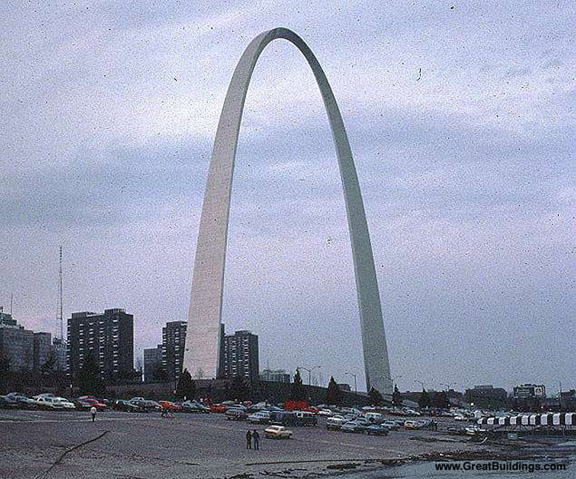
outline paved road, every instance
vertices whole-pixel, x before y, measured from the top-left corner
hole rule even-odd
[[[0,410],[0,478],[88,479],[117,478],[230,478],[237,474],[248,473],[261,478],[262,474],[298,468],[286,477],[304,477],[310,470],[326,472],[326,466],[332,463],[369,459],[395,459],[428,452],[439,452],[477,450],[477,446],[439,432],[402,431],[392,432],[386,437],[376,437],[325,430],[322,422],[317,428],[294,428],[293,440],[271,440],[262,438],[260,451],[245,450],[245,433],[249,427],[263,430],[264,426],[251,426],[245,422],[227,421],[223,415],[176,414],[174,418],[162,418],[159,413],[137,414],[118,412],[99,413],[96,422],[92,423],[88,413],[78,412],[18,411]],[[426,442],[414,439],[423,437],[441,439],[435,442]],[[95,441],[70,451],[74,447],[104,434]],[[310,463],[300,461],[319,461],[327,461]],[[67,450],[60,462],[54,465]]]

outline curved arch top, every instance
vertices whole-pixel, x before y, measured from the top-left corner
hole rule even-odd
[[[246,96],[252,74],[260,54],[271,41],[278,39],[288,40],[301,51],[312,70],[321,93],[328,117],[336,150],[344,193],[352,250],[360,317],[367,390],[373,387],[385,394],[392,394],[392,384],[376,274],[364,207],[352,154],[343,121],[330,85],[317,59],[305,42],[295,33],[285,28],[277,28],[258,35],[245,50],[235,70],[228,89],[222,110],[214,143],[201,217],[193,275],[192,290],[183,366],[196,378],[216,378],[219,368],[220,334],[224,274],[232,180],[239,133]]]

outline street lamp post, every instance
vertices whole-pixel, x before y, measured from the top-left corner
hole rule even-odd
[[[393,391],[394,391],[396,382],[396,379],[402,378],[402,375],[397,375],[393,377],[392,380]]]
[[[311,375],[312,371],[318,368],[322,368],[321,367],[320,365],[316,366],[315,366],[309,369],[309,368],[298,366],[297,369],[302,369],[308,372],[308,376],[309,382],[308,380],[308,385],[311,386]]]
[[[424,383],[424,382],[418,380],[414,380],[414,382],[416,382],[420,384],[421,384],[423,392],[425,390]]]
[[[354,379],[354,387],[355,393],[357,396],[357,375],[353,373],[347,372],[345,372],[345,375],[349,375],[353,377]]]

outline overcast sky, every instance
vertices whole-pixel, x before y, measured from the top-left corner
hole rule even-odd
[[[212,144],[227,85],[242,51],[257,33],[283,25],[300,34],[318,57],[334,90],[349,134],[365,202],[378,276],[392,372],[402,389],[439,388],[446,382],[459,389],[479,383],[509,388],[521,382],[544,382],[552,393],[575,386],[576,170],[574,2],[350,1],[56,1],[2,0],[0,7],[0,211],[0,301],[7,309],[13,292],[15,318],[30,329],[56,332],[58,245],[64,245],[64,313],[120,307],[135,315],[136,352],[160,342],[164,322],[187,319],[196,237]],[[233,190],[223,318],[228,330],[250,329],[260,336],[260,365],[288,369],[320,365],[324,382],[333,374],[339,382],[352,382],[346,371],[363,376],[359,321],[343,197],[328,122],[313,77],[300,53],[285,40],[269,44],[256,67],[244,114]]]

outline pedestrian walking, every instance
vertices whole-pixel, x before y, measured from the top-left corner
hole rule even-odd
[[[254,448],[255,450],[259,450],[260,435],[259,434],[257,431],[258,430],[254,430],[252,434],[252,436],[254,444]]]
[[[252,433],[249,429],[246,434],[246,447],[247,449],[251,449],[252,447]]]
[[[93,421],[94,423],[97,411],[97,410],[95,406],[92,406],[90,410],[91,415],[92,419],[92,423]]]

